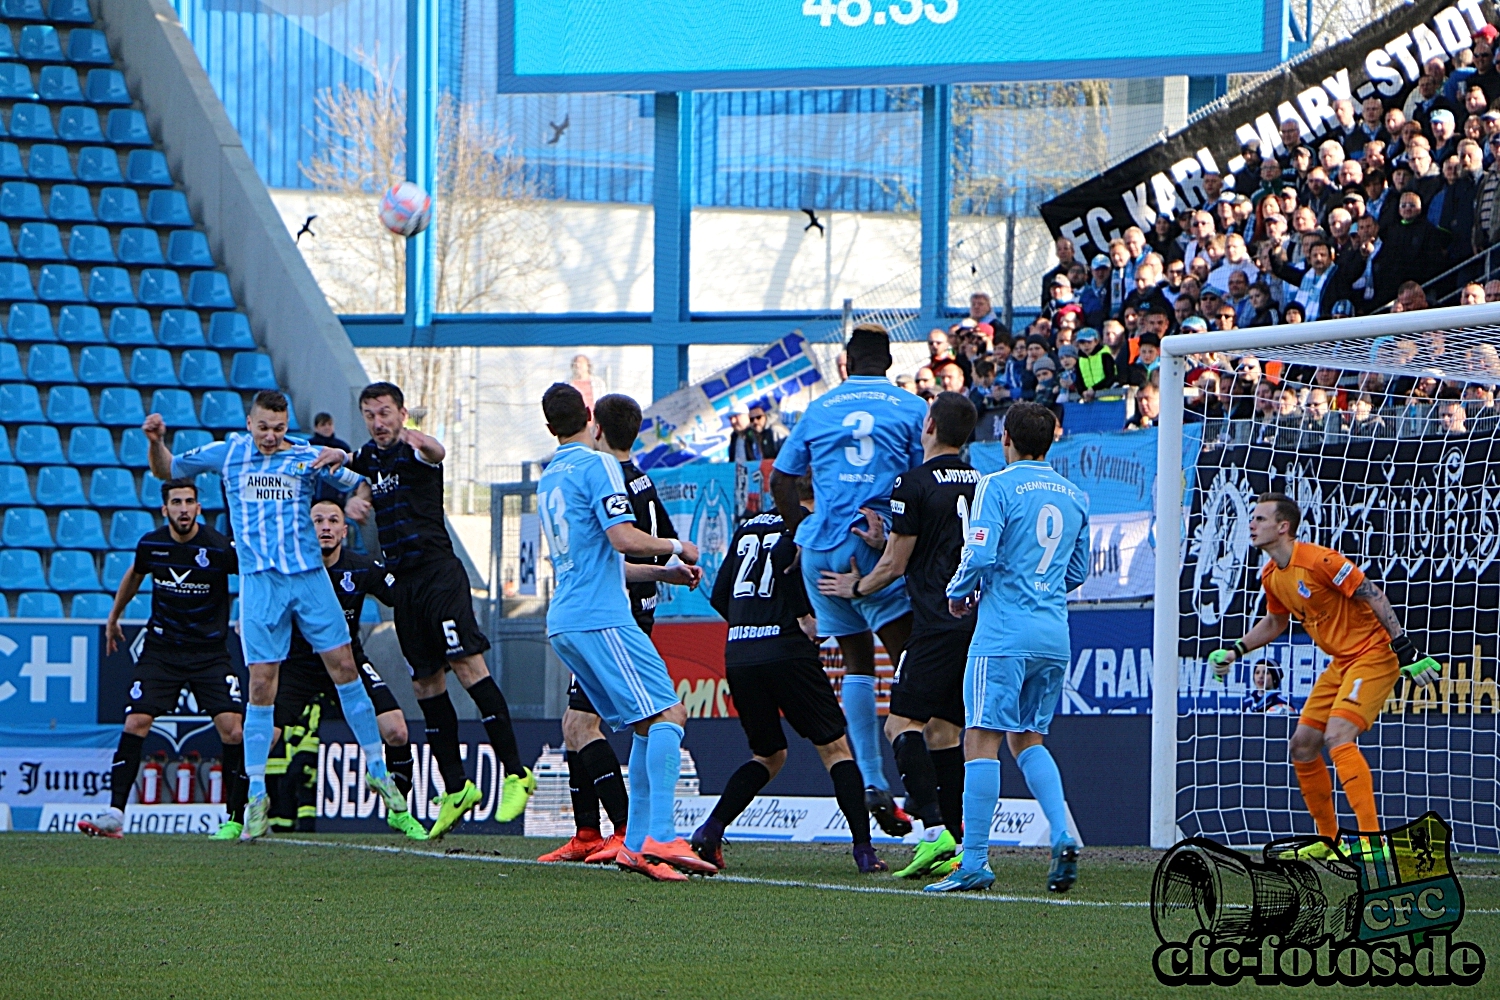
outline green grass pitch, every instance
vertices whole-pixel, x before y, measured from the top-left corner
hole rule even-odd
[[[996,849],[991,860],[999,880],[990,892],[933,898],[908,893],[922,884],[857,875],[845,847],[731,843],[728,877],[661,885],[617,871],[523,864],[557,842],[459,835],[405,852],[358,850],[348,845],[401,846],[395,837],[306,836],[248,845],[166,836],[109,841],[58,835],[0,835],[0,997],[51,998],[135,997],[180,1000],[218,998],[549,998],[879,998],[1224,996],[1224,989],[1160,987],[1150,972],[1154,935],[1146,906],[1156,852],[1105,848],[1084,851],[1079,883],[1063,905],[1046,902],[1044,851]],[[1459,864],[1469,910],[1458,936],[1500,956],[1500,858]],[[1475,988],[1440,991],[1449,996],[1500,996],[1500,969]],[[1352,991],[1309,986],[1299,993],[1338,996]],[[895,869],[908,852],[894,847],[882,852]],[[1234,995],[1271,992],[1241,983]],[[837,887],[879,888],[890,892],[848,892]]]

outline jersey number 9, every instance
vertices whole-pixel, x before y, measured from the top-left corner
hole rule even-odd
[[[1035,532],[1038,543],[1043,547],[1043,553],[1035,571],[1037,575],[1044,574],[1051,565],[1061,540],[1064,527],[1063,513],[1054,505],[1049,503],[1044,505],[1038,513]]]

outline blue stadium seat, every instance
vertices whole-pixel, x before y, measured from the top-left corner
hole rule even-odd
[[[166,386],[175,386],[179,384],[173,368],[171,353],[165,349],[152,347],[136,348],[132,353],[130,372],[130,381],[136,385],[155,387]]]
[[[57,335],[59,339],[67,343],[84,344],[103,344],[106,340],[98,309],[92,306],[82,305],[66,305],[60,308]]]
[[[161,414],[168,427],[197,427],[199,423],[194,408],[191,394],[184,389],[158,389],[153,393],[150,406],[151,412]]]
[[[51,0],[49,8],[49,18],[52,22],[61,23],[89,25],[93,23],[93,15],[87,0]]]
[[[162,506],[161,489],[162,481],[154,476],[151,472],[147,470],[142,477],[139,497],[142,506],[152,510],[157,510]]]
[[[227,591],[232,595],[238,595],[240,592],[240,578],[239,574],[229,574],[227,581]],[[366,602],[370,604],[375,602]]]
[[[55,139],[57,135],[53,125],[50,109],[42,104],[25,102],[15,104],[12,109],[9,132],[13,137],[22,139],[45,140]]]
[[[30,618],[47,619],[64,617],[62,604],[60,595],[49,591],[27,591],[19,595],[16,612],[18,618]]]
[[[148,464],[148,451],[149,443],[139,425],[125,429],[121,434],[120,447],[120,456],[121,464],[129,468],[146,468]],[[103,405],[101,399],[101,419],[103,414]]]
[[[100,146],[88,146],[80,150],[77,167],[78,178],[84,182],[97,185],[116,184],[124,184],[124,179],[120,172],[118,156],[115,150]]]
[[[141,211],[138,196],[133,189],[121,187],[104,187],[100,193],[98,212],[99,221],[111,225],[143,225],[145,221]],[[3,215],[3,186],[0,186],[0,215]]]
[[[36,21],[44,21],[48,19],[42,8],[41,0],[3,0],[0,4],[0,17],[11,20]]]
[[[133,567],[135,557],[134,542],[131,542],[131,551],[111,551],[106,554],[101,575],[101,584],[112,592],[118,590],[119,585],[125,574]],[[130,513],[145,513],[138,511]],[[146,581],[151,580],[148,575]],[[110,536],[113,540],[113,531]],[[144,585],[140,590],[145,590]]]
[[[28,25],[22,28],[18,50],[19,58],[29,61],[44,62],[64,62],[59,36],[55,28],[49,25]]]
[[[175,308],[162,310],[159,328],[159,339],[163,346],[178,348],[201,348],[206,346],[204,335],[199,314],[192,310]]]
[[[115,466],[117,461],[111,432],[107,428],[96,426],[75,426],[70,433],[67,454],[67,463],[80,466]]]
[[[71,231],[68,246],[68,256],[75,261],[94,263],[113,263],[117,260],[108,229],[102,226],[92,225],[75,225]]]
[[[29,505],[34,503],[26,470],[17,464],[0,465],[0,505]]]
[[[171,226],[178,227],[190,227],[194,225],[184,192],[170,189],[159,189],[150,192],[147,201],[146,217],[149,224],[161,227]]]
[[[91,385],[118,385],[127,381],[119,350],[115,347],[99,345],[92,345],[82,348],[79,360],[79,378],[81,382]]]
[[[155,230],[142,227],[128,227],[121,230],[119,244],[119,257],[122,263],[141,266],[159,266],[165,263],[161,250],[160,240]]]
[[[221,513],[215,516],[213,523],[214,529],[222,534],[228,532],[227,519],[226,514]]]
[[[19,384],[12,383],[0,385],[0,418],[9,423],[42,423],[46,420],[41,409],[40,397],[35,386],[23,383]]]
[[[179,378],[182,385],[192,388],[224,388],[228,386],[219,353],[214,351],[198,349],[183,350],[180,363]]]
[[[32,85],[30,70],[24,65],[17,63],[0,63],[0,98],[11,100],[36,101],[37,95]]]
[[[98,412],[99,422],[107,426],[131,428],[138,431],[146,416],[139,391],[130,387],[116,386],[103,389],[100,394]],[[128,436],[122,439],[122,461],[126,460],[126,444],[132,440]]]
[[[44,511],[36,507],[15,507],[7,510],[0,526],[0,545],[7,547],[23,547],[35,549],[49,549],[54,547],[50,528]],[[13,588],[25,584],[12,584]]]
[[[209,320],[208,339],[209,346],[221,350],[252,350],[256,347],[246,315],[236,312],[219,312],[212,315]]]
[[[57,541],[60,548],[75,549],[106,550],[108,546],[104,535],[102,521],[98,512],[89,508],[77,508],[59,511],[57,526]]]
[[[22,225],[16,246],[19,255],[23,260],[34,261],[59,261],[66,260],[67,256],[62,244],[60,232],[56,225],[48,222],[27,222]]]
[[[40,189],[34,184],[26,182],[9,181],[0,185],[0,216],[9,219],[46,219],[46,213],[41,200]]]
[[[121,621],[148,621],[151,614],[151,599],[149,595],[144,593],[139,593],[129,601],[121,617]]]
[[[205,234],[196,230],[175,230],[168,237],[167,261],[175,267],[211,268],[215,266]]]
[[[107,140],[116,145],[150,146],[153,142],[143,113],[132,108],[116,108],[109,111],[106,128]]]
[[[23,302],[12,304],[6,326],[12,340],[23,342],[53,341],[59,339],[53,329],[50,311],[46,306],[33,302]]]
[[[246,390],[276,389],[277,384],[271,360],[267,355],[254,352],[244,352],[233,355],[230,368],[230,385],[235,389]]]
[[[7,618],[11,617],[8,601],[3,594],[0,594],[0,618]]]
[[[200,505],[203,510],[211,512],[225,510],[221,479],[217,473],[206,472],[196,476],[195,483],[198,488]]]
[[[154,307],[181,307],[185,305],[180,279],[176,271],[162,268],[146,268],[141,271],[138,295],[142,305]]]
[[[173,183],[168,165],[163,153],[153,149],[138,149],[130,151],[127,160],[126,174],[131,184],[142,186],[171,187]]]
[[[71,355],[68,348],[63,344],[41,343],[30,348],[27,365],[27,379],[32,382],[45,384],[62,383],[71,383],[76,381],[72,366]]]
[[[74,184],[57,184],[52,187],[48,204],[48,218],[60,221],[93,222],[97,218],[86,187]]]
[[[0,177],[9,178],[26,178],[26,170],[21,158],[19,146],[11,142],[0,142]]]
[[[0,340],[0,382],[24,381],[25,377],[19,358],[18,350],[15,344]]]
[[[82,506],[87,502],[83,490],[81,477],[78,469],[65,465],[51,465],[42,467],[38,470],[36,482],[36,499],[38,504],[44,506]]]
[[[97,591],[100,586],[93,555],[89,552],[71,549],[54,552],[50,560],[49,571],[49,584],[53,590],[65,592],[78,591]]]
[[[91,269],[88,291],[89,301],[103,305],[129,304],[136,301],[128,271],[121,267],[104,266]]]
[[[90,484],[90,503],[98,507],[137,507],[134,476],[129,470],[116,467],[94,469]]]
[[[141,536],[155,529],[158,525],[157,519],[149,512],[139,509],[115,510],[111,518],[109,537],[111,548],[133,550],[138,543]]]
[[[10,447],[8,434],[0,426],[0,463],[4,463],[8,464],[14,462]]]
[[[37,91],[42,101],[57,103],[76,103],[85,100],[76,71],[70,66],[50,65],[42,67],[38,80]]]
[[[238,392],[222,390],[210,390],[203,393],[202,402],[202,426],[214,429],[239,430],[244,428],[247,416],[242,398]]]
[[[51,143],[34,143],[30,148],[28,160],[28,175],[35,180],[56,181],[73,181],[75,177],[66,147]]]
[[[35,300],[36,296],[31,284],[29,269],[24,264],[14,263],[0,263],[0,301]],[[12,339],[21,340],[22,338],[12,333]],[[50,331],[50,319],[47,327]]]
[[[69,610],[69,617],[75,619],[107,619],[113,607],[113,594],[91,592],[75,594]]]
[[[88,301],[79,270],[75,265],[54,263],[42,265],[37,285],[37,297],[44,302],[69,303],[80,303]]]
[[[109,66],[113,61],[106,38],[102,31],[88,28],[76,28],[70,33],[67,52],[68,61],[75,63]]]
[[[131,98],[122,73],[113,69],[94,69],[89,71],[85,85],[86,99],[91,103],[101,105],[130,105]]]
[[[53,386],[48,392],[47,409],[48,420],[54,424],[63,425],[92,424],[96,422],[88,388],[80,385]]]
[[[235,308],[235,303],[227,275],[218,271],[194,271],[189,279],[188,296],[188,304],[196,308],[205,309],[231,310]]]
[[[109,341],[121,346],[154,346],[155,340],[149,314],[146,310],[136,307],[117,307],[112,310],[109,331]]]
[[[9,227],[5,225],[0,225],[0,258],[14,258],[17,256],[10,236]]]
[[[71,143],[101,143],[107,141],[100,127],[98,113],[94,108],[82,105],[67,105],[60,110],[57,125],[58,135],[63,141]]]
[[[16,461],[29,465],[59,465],[65,462],[61,446],[59,433],[56,427],[42,424],[26,424],[17,429],[15,453]]]
[[[0,59],[15,59],[19,57],[12,37],[10,31],[0,33]]]
[[[379,624],[381,620],[379,607],[375,601],[368,600],[363,603],[360,620],[361,624]]]
[[[171,444],[171,450],[174,455],[179,455],[198,447],[211,443],[214,439],[212,433],[206,430],[198,429],[182,429],[174,432]]]

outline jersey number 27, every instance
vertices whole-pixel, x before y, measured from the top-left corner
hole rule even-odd
[[[733,589],[733,598],[757,597],[768,598],[773,594],[775,583],[771,553],[782,535],[779,531],[765,534],[763,542],[761,536],[747,534],[741,537],[736,552],[740,562]],[[763,562],[763,567],[760,571],[758,585],[754,578],[757,565]]]

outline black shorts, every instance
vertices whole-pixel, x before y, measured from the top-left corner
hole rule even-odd
[[[485,653],[491,644],[478,626],[474,614],[467,572],[457,557],[429,557],[418,567],[403,570],[397,578],[393,590],[395,627],[402,652],[415,678],[424,678],[443,672],[453,658]]]
[[[579,712],[595,715],[599,714],[577,681],[576,677],[571,677],[568,694],[567,708]],[[647,636],[651,636],[654,626],[654,616],[635,615],[635,619],[637,624]]]
[[[275,724],[283,729],[298,723],[306,706],[321,698],[324,704],[321,719],[343,719],[342,707],[332,678],[319,658],[290,660],[281,663],[278,690],[275,702]],[[400,711],[400,706],[390,689],[370,663],[360,663],[358,672],[363,685],[373,704],[377,716],[390,711]]]
[[[223,645],[204,648],[168,645],[148,639],[135,666],[133,681],[128,691],[125,714],[144,714],[156,717],[175,714],[183,688],[189,689],[197,706],[197,714],[213,717],[226,712],[244,714],[248,677],[235,669],[228,651]]]
[[[795,732],[820,747],[845,735],[845,718],[819,658],[807,657],[752,664],[726,666],[726,676],[736,712],[755,756],[768,757],[788,747],[780,719],[783,714]]]
[[[935,717],[963,727],[965,723],[963,681],[972,633],[968,630],[945,630],[910,636],[897,668],[890,698],[890,714],[925,723]]]

